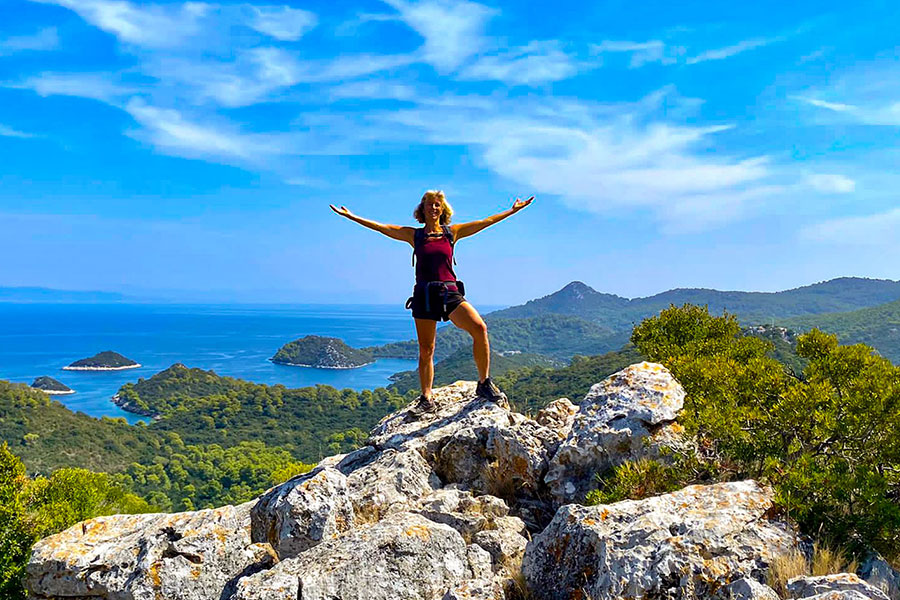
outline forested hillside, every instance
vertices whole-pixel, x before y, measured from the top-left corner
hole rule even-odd
[[[785,319],[781,323],[799,331],[805,331],[816,328],[835,334],[842,343],[862,343],[873,347],[883,356],[895,363],[900,363],[900,300],[878,306],[847,312],[808,316]]]

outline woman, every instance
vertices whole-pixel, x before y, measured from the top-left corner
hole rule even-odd
[[[354,215],[344,207],[329,206],[336,213],[391,238],[409,243],[413,248],[416,271],[416,281],[413,296],[407,303],[407,308],[412,308],[419,348],[418,371],[422,394],[418,398],[416,408],[425,411],[433,409],[433,361],[437,321],[449,319],[453,324],[469,333],[473,340],[473,353],[479,377],[476,393],[496,402],[502,394],[489,377],[490,350],[486,324],[474,307],[466,301],[462,287],[453,270],[453,251],[455,243],[461,239],[475,234],[528,206],[534,200],[533,196],[524,201],[517,198],[510,209],[478,221],[449,225],[453,212],[442,191],[432,191],[425,193],[413,214],[417,221],[425,226],[421,228],[382,224]]]

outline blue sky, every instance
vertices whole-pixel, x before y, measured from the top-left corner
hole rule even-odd
[[[893,2],[622,2],[484,3],[446,0],[272,4],[191,2],[141,3],[118,0],[0,1],[0,285],[115,291],[185,300],[333,302],[403,302],[412,283],[409,248],[337,217],[326,206],[335,202],[374,220],[413,225],[411,211],[425,189],[444,189],[459,223],[506,209],[515,197],[538,196],[530,208],[458,245],[458,271],[475,303],[506,304],[544,295],[577,278],[599,290],[634,298],[679,286],[772,291],[846,275],[900,279],[900,151],[900,11]]]

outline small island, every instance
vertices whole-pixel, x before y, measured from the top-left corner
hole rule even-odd
[[[278,351],[270,360],[274,363],[282,365],[334,369],[344,369],[357,368],[373,363],[374,359],[372,352],[367,349],[359,349],[349,346],[341,340],[337,338],[310,335],[284,345]]]
[[[31,387],[44,392],[49,395],[64,395],[73,394],[76,392],[59,381],[48,376],[39,376],[32,382]]]
[[[63,368],[63,370],[94,371],[113,371],[137,368],[141,367],[142,365],[115,352],[111,351],[103,351],[92,357],[78,360]]]

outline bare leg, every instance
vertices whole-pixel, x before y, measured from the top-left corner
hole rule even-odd
[[[436,327],[437,322],[433,320],[416,318],[415,323],[419,347],[418,370],[421,390],[423,395],[427,398],[431,398],[434,372],[433,359],[435,347]]]
[[[471,334],[473,342],[473,354],[479,376],[479,382],[483,381],[489,376],[490,364],[490,348],[486,324],[477,311],[469,302],[463,302],[460,306],[453,310],[449,316],[453,324]]]

